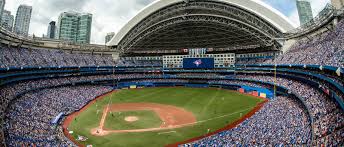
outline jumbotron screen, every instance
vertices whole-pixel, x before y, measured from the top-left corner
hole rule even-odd
[[[214,67],[214,58],[184,58],[183,61],[183,68],[186,69],[213,69]]]

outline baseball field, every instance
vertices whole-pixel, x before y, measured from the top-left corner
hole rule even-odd
[[[103,96],[87,106],[81,111],[68,117],[64,124],[68,126],[68,131],[72,131],[71,136],[79,145],[92,145],[98,147],[108,147],[113,146],[117,147],[140,146],[164,146],[204,135],[222,128],[241,118],[257,106],[257,104],[265,100],[254,97],[227,90],[212,88],[196,88],[173,87],[169,88],[150,88],[127,90],[118,90]],[[76,141],[80,136],[87,137],[86,141]]]

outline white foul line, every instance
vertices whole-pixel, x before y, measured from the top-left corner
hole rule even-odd
[[[163,134],[176,133],[176,131],[170,131],[168,132],[162,132],[158,133],[158,135]]]

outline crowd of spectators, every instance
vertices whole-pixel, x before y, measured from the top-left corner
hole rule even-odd
[[[33,49],[21,48],[2,46],[0,44],[0,68],[19,67],[55,67],[78,66],[124,66],[128,67],[143,66],[158,66],[162,67],[162,60],[128,60],[121,58],[116,61],[113,59],[111,55],[104,55],[73,53],[69,51],[56,50],[50,49]]]
[[[279,97],[271,101],[261,109],[258,113],[235,128],[201,140],[193,143],[194,146],[223,146],[240,145],[256,146],[269,145],[273,146],[280,145],[301,145],[310,146],[310,137],[313,132],[316,144],[327,144],[335,146],[343,145],[344,131],[344,113],[336,103],[329,96],[315,88],[299,81],[283,78],[275,78],[267,75],[261,76],[239,75],[235,78],[256,80],[266,82],[275,82],[279,85],[288,88],[290,92],[297,94],[304,102],[313,121],[312,129],[305,110],[299,102],[285,97]],[[9,146],[15,146],[22,145],[27,146],[33,144],[39,146],[70,146],[74,145],[63,136],[61,126],[51,127],[50,120],[61,112],[69,113],[80,108],[95,97],[111,90],[109,87],[95,86],[74,86],[42,90],[37,92],[30,92],[14,100],[17,95],[31,89],[92,80],[113,79],[130,79],[141,78],[145,80],[128,80],[132,82],[190,82],[185,78],[192,77],[215,78],[220,79],[226,77],[215,73],[179,73],[168,75],[176,79],[153,79],[167,77],[162,74],[119,74],[84,76],[44,79],[22,82],[0,88],[0,118],[6,118],[4,126],[6,142]],[[0,46],[0,68],[34,66],[99,66],[106,65],[129,66],[161,66],[162,62],[158,61],[130,61],[120,60],[115,63],[110,56],[78,54],[72,54],[57,50],[43,50],[8,48]],[[318,38],[314,38],[310,43],[301,41],[285,54],[280,56],[273,61],[267,61],[268,64],[313,64],[339,66],[343,67],[344,47],[344,40],[338,40],[336,35],[344,37],[344,29],[337,28],[334,32],[329,32]],[[224,84],[245,85],[259,88],[263,85],[236,80],[222,80],[210,80],[208,84]],[[339,25],[344,27],[344,20]],[[5,115],[5,108],[9,109]],[[6,107],[12,101],[11,105]]]
[[[163,64],[162,60],[127,60],[123,58],[119,59],[116,65],[119,66],[131,67],[136,66],[158,66],[162,67],[163,65]]]
[[[241,81],[233,80],[211,80],[207,82],[210,84],[216,84],[227,85],[225,84],[230,85],[242,85],[254,87],[261,87],[261,85],[260,84],[256,84],[254,83]]]
[[[17,83],[11,84],[13,85],[2,86],[0,89],[0,118],[4,118],[5,110],[10,101],[11,101],[19,95],[27,91],[35,89],[61,85],[68,84],[70,84],[78,82],[89,81],[101,80],[122,79],[144,78],[154,77],[158,77],[161,75],[151,74],[113,74],[109,75],[99,75],[81,76],[69,77],[53,78],[34,80],[24,81]]]
[[[8,146],[74,146],[63,134],[60,126],[54,126],[50,123],[58,114],[62,112],[66,114],[69,114],[81,108],[96,97],[112,90],[112,87],[96,86],[74,86],[72,87],[66,87],[50,89],[41,90],[37,92],[30,92],[13,101],[8,108],[5,119],[5,124],[4,126],[5,130],[6,142]]]
[[[344,113],[335,102],[322,92],[302,82],[283,78],[277,78],[276,84],[287,88],[292,92],[300,96],[305,103],[311,116],[314,121],[313,133],[316,138],[316,142],[323,143],[330,143],[337,144],[343,140],[339,138],[343,135],[344,119]],[[100,75],[80,76],[42,79],[22,82],[12,85],[5,86],[0,89],[0,98],[2,103],[1,108],[1,116],[3,119],[4,111],[8,103],[12,100],[19,94],[28,90],[33,89],[50,86],[54,86],[71,83],[86,81],[113,79],[118,79],[123,80],[127,79],[131,82],[181,82],[186,83],[190,81],[183,78],[199,76],[203,77],[220,78],[217,80],[211,80],[207,82],[210,84],[220,84],[245,85],[255,87],[261,87],[263,85],[246,81],[234,80],[228,80],[220,79],[221,75],[214,73],[180,73],[169,75],[171,76],[175,76],[175,79],[167,79],[161,74],[149,73],[151,74],[120,74]],[[26,99],[32,99],[36,98],[45,100],[44,98],[39,96],[44,94],[30,93],[21,97],[10,106],[10,110],[15,109],[21,109],[16,107],[21,107],[19,104],[25,103]],[[240,79],[247,79],[273,83],[275,78],[273,76],[245,75],[236,75],[235,78]],[[21,134],[13,135],[8,139],[11,140],[8,144],[14,144],[19,142],[19,144],[32,141],[39,144],[41,136],[32,136],[33,138],[18,138]],[[7,113],[6,125],[5,127],[7,138],[14,128],[9,128],[13,122],[9,121],[10,119],[14,119],[11,113]],[[54,97],[53,92],[61,93],[58,91],[64,88],[56,88],[49,90],[42,90],[47,93],[46,97]],[[290,140],[287,139],[278,143],[287,144],[300,144],[300,141]],[[28,119],[24,114],[15,112],[17,115],[24,115],[16,117],[24,120]],[[63,139],[63,134],[58,135],[54,134],[55,138],[48,141],[50,143],[58,136]],[[70,110],[78,109],[79,105],[74,107],[67,105]],[[45,123],[49,118],[57,114],[55,113],[48,116],[50,117],[45,116]],[[92,92],[97,94],[87,98],[93,98],[100,93]],[[308,144],[308,142],[301,138],[302,143]],[[25,124],[24,126],[29,125],[34,126],[34,121],[33,123]],[[78,92],[85,90],[79,87]],[[262,143],[270,143],[274,144],[278,142],[265,142]],[[54,104],[55,105],[49,103],[48,105],[58,106],[60,105]],[[240,140],[241,143],[250,143]],[[19,126],[23,124],[13,123]],[[73,87],[68,87],[69,89],[73,89]],[[255,140],[259,140],[263,138],[258,138]],[[83,103],[80,103],[80,108]],[[42,120],[37,118],[37,120],[42,121]],[[73,92],[69,92],[72,94],[73,98]],[[29,100],[27,104],[31,103]],[[46,102],[43,100],[42,104]],[[161,78],[159,79],[153,79],[155,78]],[[56,144],[56,141],[52,144]],[[181,77],[182,79],[177,79]],[[26,135],[30,137],[31,135]]]
[[[303,100],[307,106],[310,114],[313,119],[314,129],[313,127],[314,134],[316,138],[322,138],[344,127],[344,112],[340,108],[336,102],[323,92],[310,86],[303,82],[290,79],[282,78],[276,78],[276,79],[272,76],[259,76],[257,75],[253,76],[246,75],[236,77],[238,78],[247,79],[252,79],[267,82],[275,83],[278,85],[288,88],[290,92],[297,94]]]
[[[308,37],[297,42],[285,54],[281,55],[274,60],[270,60],[264,63],[266,64],[299,64],[303,65],[306,64],[319,65],[323,65],[339,67],[344,67],[344,39],[343,41],[344,33],[344,20],[339,22],[337,26],[334,30],[327,32],[317,36]]]
[[[139,83],[145,82],[160,83],[185,83],[189,82],[189,80],[177,79],[145,79],[143,80],[132,80],[129,82],[141,82]]]
[[[107,75],[100,75],[78,76],[65,77],[55,78],[50,78],[35,80],[24,81],[10,85],[5,86],[0,89],[0,101],[5,103],[5,102],[1,100],[6,100],[10,101],[11,100],[19,94],[28,90],[47,87],[52,86],[56,86],[60,85],[73,83],[87,81],[103,80],[120,79],[126,79],[143,78],[147,78],[160,77],[163,75],[157,74],[111,74]]]
[[[106,55],[97,55],[87,54],[71,53],[66,51],[46,49],[32,49],[8,47],[0,45],[0,68],[17,67],[57,67],[62,66],[60,67],[67,66],[111,66],[115,65],[112,56]]]
[[[175,77],[183,78],[183,77],[187,78],[194,77],[209,78],[220,78],[221,76],[220,74],[216,73],[177,73],[173,74]],[[222,77],[224,77],[223,75]]]
[[[54,126],[50,123],[53,118],[62,112],[69,114],[79,109],[96,97],[112,90],[112,87],[98,86],[69,86],[33,91],[20,95],[29,90],[46,87],[85,81],[112,79],[119,79],[134,82],[181,82],[186,83],[190,81],[182,78],[198,77],[219,79],[207,81],[211,84],[220,84],[243,85],[255,87],[261,87],[262,85],[255,83],[236,80],[224,80],[220,74],[210,73],[178,73],[169,75],[174,79],[169,79],[161,74],[121,74],[80,76],[57,78],[42,79],[22,82],[0,87],[0,115],[1,123],[0,130],[4,130],[4,137],[0,132],[0,142],[5,137],[7,146],[75,146],[63,135],[61,125]],[[320,145],[335,146],[344,145],[344,113],[337,103],[325,93],[300,81],[290,79],[268,76],[239,75],[235,78],[248,79],[275,83],[280,86],[286,87],[289,91],[299,96],[303,103],[297,100],[285,97],[278,97],[270,101],[252,117],[246,120],[235,128],[200,140],[183,146],[302,146]],[[41,49],[31,49],[0,46],[0,68],[21,67],[48,67],[81,66],[162,66],[162,60],[129,60],[121,59],[114,61],[112,56],[104,55],[73,53],[69,51]],[[325,65],[339,67],[344,67],[344,21],[340,21],[335,29],[321,34],[297,41],[286,53],[279,56],[275,60],[261,59],[250,59],[237,60],[236,64],[255,64],[259,63],[270,64],[278,64]],[[310,139],[313,134],[314,142]],[[313,122],[312,127],[309,115]],[[135,78],[142,78],[141,80]]]
[[[311,140],[311,126],[309,118],[303,106],[297,100],[285,97],[278,97],[273,99],[266,104],[253,116],[249,118],[242,123],[236,127],[230,130],[221,132],[217,134],[213,135],[192,143],[183,145],[181,146],[193,146],[197,147],[216,146],[310,146]]]
[[[235,64],[238,65],[245,65],[256,64],[260,64],[265,62],[271,59],[267,58],[250,58],[248,59],[237,59]]]
[[[303,82],[285,78],[276,78],[276,82],[274,76],[262,75],[236,75],[236,79],[253,80],[274,83],[280,86],[286,87],[290,92],[299,96],[306,106],[299,110],[304,112],[304,115],[296,115],[281,119],[281,121],[277,120],[281,117],[275,115],[287,116],[295,109],[283,108],[285,114],[274,112],[278,107],[284,105],[278,104],[289,99],[289,98],[280,97],[269,102],[261,111],[232,130],[226,131],[220,133],[183,146],[247,146],[270,146],[301,145],[309,146],[311,142],[310,134],[313,134],[314,140],[313,144],[319,145],[340,146],[344,144],[344,112],[332,98],[322,91]],[[211,84],[232,84],[245,85],[255,87],[262,87],[262,85],[249,82],[243,82],[236,80],[214,80],[207,82]],[[301,118],[296,116],[303,116],[303,123],[298,122],[307,128],[289,128],[290,124],[295,125],[295,122],[291,123],[289,121],[299,118]],[[313,125],[311,130],[310,120],[307,118],[313,118]],[[295,135],[303,136],[302,139],[295,139]],[[293,132],[290,134],[284,134],[282,133]],[[295,103],[289,106],[296,106]],[[307,114],[306,110],[309,112],[310,116]],[[303,105],[298,102],[299,106]],[[269,112],[265,110],[269,108]],[[279,105],[272,105],[275,103]],[[275,125],[276,122],[279,125]]]
[[[7,145],[12,146],[28,146],[32,145],[41,146],[69,146],[71,142],[66,139],[62,133],[62,128],[58,126],[55,128],[51,127],[50,121],[61,112],[68,114],[84,106],[87,102],[100,95],[112,89],[108,87],[84,86],[71,86],[59,88],[40,90],[37,92],[32,91],[23,95],[18,97],[18,95],[34,89],[73,83],[77,82],[97,80],[108,79],[127,79],[161,77],[161,75],[153,74],[115,74],[111,75],[98,75],[84,76],[66,77],[46,79],[42,79],[22,82],[0,88],[1,110],[1,118],[6,118],[4,127]],[[188,80],[174,79],[148,79],[144,80],[135,80],[138,82],[188,82]],[[7,112],[5,115],[5,110],[7,108]],[[6,106],[10,103],[9,107]]]
[[[328,135],[320,139],[317,139],[314,144],[317,146],[324,145],[330,146],[332,147],[339,146],[343,146],[344,142],[343,140],[344,136],[344,128],[341,129],[336,131],[331,134]]]

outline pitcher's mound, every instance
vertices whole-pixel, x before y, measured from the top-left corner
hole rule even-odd
[[[139,120],[139,118],[135,116],[127,116],[126,118],[125,116],[125,121],[130,122],[134,122],[138,120]]]

